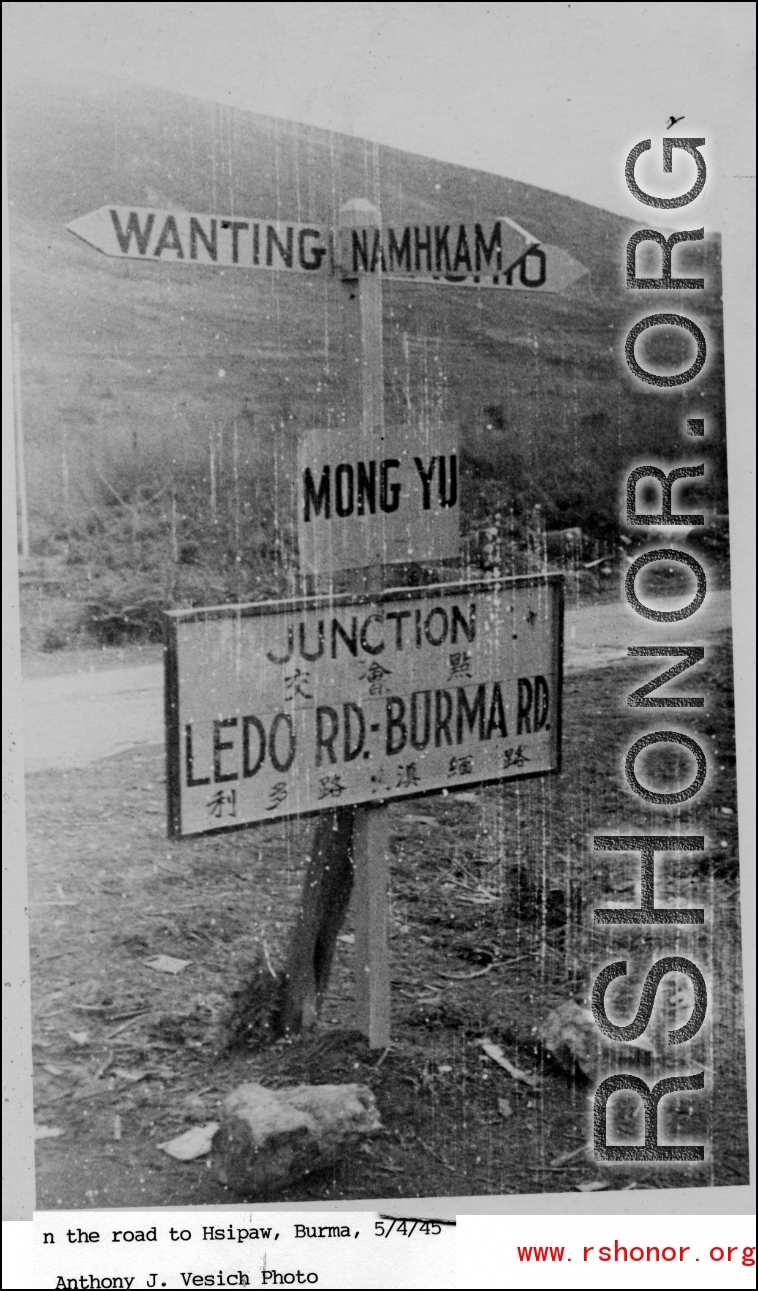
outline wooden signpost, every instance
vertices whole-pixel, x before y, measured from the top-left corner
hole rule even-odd
[[[75,219],[66,226],[71,233],[109,257],[172,264],[330,276],[337,270],[347,277],[381,276],[421,283],[528,291],[560,292],[587,273],[587,269],[560,247],[541,243],[509,217],[478,221],[449,220],[432,224],[393,225],[380,229],[369,203],[356,199],[343,205],[337,246],[332,229],[320,220],[308,224],[280,220],[119,205],[104,206]]]
[[[352,815],[337,811],[333,826],[347,841],[351,835],[354,890],[354,906],[356,1023],[367,1037],[370,1048],[386,1048],[390,1043],[391,990],[389,948],[389,830],[385,806],[364,803]],[[358,303],[361,427],[361,443],[364,459],[386,461],[384,429],[384,355],[381,266],[376,273],[343,276],[343,290]],[[374,237],[381,232],[381,212],[365,199],[354,198],[341,206],[338,236],[341,242],[362,227]],[[366,592],[372,593],[382,590],[384,565],[368,563],[363,567]],[[353,575],[356,590],[362,574]],[[322,566],[324,575],[333,572]]]
[[[313,812],[320,814],[287,964],[281,1025],[293,1030],[314,1022],[350,889],[354,884],[357,1023],[375,1049],[390,1044],[387,801],[442,790],[559,770],[562,648],[561,579],[546,577],[443,584],[422,588],[387,588],[391,569],[414,561],[434,565],[457,557],[459,528],[458,446],[447,430],[385,427],[382,297],[383,277],[430,284],[560,292],[587,271],[559,248],[542,246],[511,219],[382,227],[380,212],[363,198],[343,204],[337,233],[322,225],[107,205],[68,224],[69,230],[110,257],[341,277],[346,357],[355,425],[306,433],[299,448],[297,505],[301,571],[312,578],[317,596],[286,602],[169,612],[166,685],[169,834],[178,838]]]

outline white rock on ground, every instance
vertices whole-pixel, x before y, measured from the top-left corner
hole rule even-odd
[[[211,1166],[216,1179],[235,1191],[252,1195],[267,1195],[279,1191],[314,1171],[332,1164],[361,1137],[381,1130],[381,1121],[373,1093],[364,1085],[303,1085],[288,1089],[270,1090],[254,1082],[237,1087],[225,1100],[220,1125],[214,1137],[211,1152]]]
[[[619,1064],[630,1064],[638,1068],[648,1066],[656,1050],[649,1040],[641,1038],[634,1043],[614,1042],[606,1038],[599,1029],[590,1010],[573,1001],[569,1001],[551,1012],[542,1024],[540,1031],[540,1039],[543,1046],[563,1069],[570,1073],[576,1066],[590,1080],[600,1080],[618,1068]]]

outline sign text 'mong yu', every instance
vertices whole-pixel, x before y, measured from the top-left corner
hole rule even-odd
[[[437,562],[457,557],[459,549],[460,490],[456,433],[451,428],[440,426],[424,435],[409,427],[387,428],[375,453],[358,430],[349,426],[305,431],[298,447],[298,543],[302,570],[323,575],[346,569],[413,562],[428,564],[432,552]]]

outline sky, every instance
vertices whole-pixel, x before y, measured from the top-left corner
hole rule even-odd
[[[737,3],[202,3],[55,3],[4,3],[6,71],[70,79],[89,69],[239,107],[352,134],[428,156],[481,169],[560,192],[623,214],[639,214],[623,183],[623,159],[638,139],[662,137],[670,116],[684,117],[673,133],[707,138],[710,175],[725,180],[753,169],[743,158],[752,155],[753,4]],[[694,175],[694,165],[683,154],[668,181],[660,173],[660,151],[638,163],[638,178],[657,193],[678,192]],[[709,191],[728,192],[723,183],[709,186],[701,202],[707,204]]]

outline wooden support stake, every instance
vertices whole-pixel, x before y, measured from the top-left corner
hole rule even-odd
[[[357,292],[359,305],[363,409],[362,426],[365,439],[376,453],[381,452],[381,441],[384,435],[384,378],[382,300],[382,285],[380,271],[376,273],[362,276],[357,282]]]
[[[386,1048],[390,1038],[390,976],[388,946],[388,820],[386,807],[376,804],[354,807],[338,807],[315,825],[312,857],[307,870],[300,913],[293,933],[281,994],[278,1029],[289,1035],[314,1025],[327,984],[338,931],[353,887],[355,922],[355,957],[357,1025],[367,1036],[371,1048]],[[353,378],[348,381],[348,406],[361,414],[356,453],[366,459],[383,456],[384,424],[384,380],[381,272],[342,281],[346,363]],[[316,573],[313,591],[380,592],[386,583],[384,566]],[[380,227],[380,211],[363,199],[352,199],[340,209],[340,230]]]
[[[366,805],[356,808],[353,830],[356,1007],[358,1028],[366,1034],[371,1048],[386,1048],[390,1041],[390,977],[388,935],[388,858],[389,830],[387,809],[382,805]],[[345,282],[345,289],[357,297],[360,335],[361,407],[362,450],[365,458],[382,457],[384,432],[384,373],[381,269],[378,265],[376,271]],[[342,206],[340,213],[340,236],[349,237],[351,228],[381,228],[381,215],[377,208],[363,199],[353,199]],[[365,590],[370,593],[382,591],[385,583],[385,567],[359,570]]]
[[[353,838],[355,951],[355,985],[358,1026],[368,1037],[370,1049],[386,1048],[390,1042],[390,971],[388,937],[389,822],[386,806],[362,806],[356,813]]]

